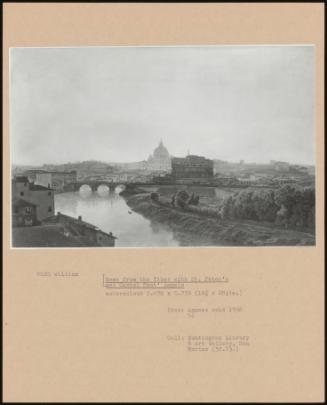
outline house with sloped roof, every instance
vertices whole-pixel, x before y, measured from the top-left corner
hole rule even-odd
[[[14,198],[12,202],[12,227],[23,226],[32,226],[37,224],[37,205],[22,198]]]
[[[36,217],[38,221],[42,221],[43,219],[54,215],[54,190],[50,188],[35,184],[30,182],[26,176],[16,176],[12,181],[12,199],[22,199],[36,206]]]
[[[77,239],[66,234],[65,233],[64,227],[59,224],[54,224],[46,225],[42,224],[42,225],[33,226],[29,227],[17,227],[13,228],[12,233],[12,246],[24,248],[25,247],[81,247],[92,246],[92,244],[87,244],[86,241]]]
[[[85,243],[85,246],[98,246],[115,247],[115,241],[117,238],[110,231],[109,233],[105,232],[94,225],[82,220],[82,217],[75,218],[62,213],[58,211],[57,215],[47,218],[43,222],[43,224],[60,224],[63,228],[64,233],[66,236]]]

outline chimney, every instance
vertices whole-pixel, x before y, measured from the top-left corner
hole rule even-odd
[[[82,221],[82,216],[78,216],[78,220],[81,221]]]

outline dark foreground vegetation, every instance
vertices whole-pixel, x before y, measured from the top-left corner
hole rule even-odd
[[[246,219],[260,221],[267,221],[285,228],[296,229],[305,229],[314,232],[315,226],[315,190],[312,188],[303,188],[287,185],[275,190],[263,189],[259,190],[251,189],[246,189],[235,193],[224,200],[220,210],[222,219]]]
[[[208,207],[199,205],[196,196],[187,197],[185,193],[173,196],[170,198],[161,196],[156,193],[142,193],[140,189],[125,193],[126,202],[132,209],[155,222],[165,224],[171,228],[184,245],[191,246],[218,246],[222,245],[233,246],[280,246],[315,245],[314,228],[314,191],[310,189],[298,189],[287,186],[277,190],[256,190],[248,189],[237,192],[226,198],[216,207]],[[189,205],[187,201],[193,201]]]

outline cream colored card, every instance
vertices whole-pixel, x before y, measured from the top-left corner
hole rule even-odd
[[[324,398],[324,225],[323,4],[204,4],[6,3],[4,7],[4,219],[4,323],[4,402],[322,402]],[[42,164],[75,162],[79,160],[131,162],[108,177],[92,177],[78,166],[77,178],[57,173],[58,167],[47,166],[26,181],[20,178]],[[291,190],[295,183],[315,188],[315,221],[308,213],[285,219],[285,196],[278,191],[286,182]],[[253,218],[236,207],[254,188],[258,204]],[[259,215],[262,199],[268,196],[267,188],[275,193],[274,218]],[[240,193],[228,202],[236,208],[230,211],[217,190]],[[40,229],[58,232],[37,247]],[[117,193],[117,186],[127,187],[127,203]],[[91,107],[92,97],[109,102]],[[105,119],[112,118],[110,143]],[[90,185],[86,197],[79,194],[82,185]],[[222,232],[222,225],[226,231],[217,243],[214,232]],[[220,141],[211,123],[218,123]],[[215,199],[226,206],[218,212]],[[83,236],[73,233],[83,227]]]

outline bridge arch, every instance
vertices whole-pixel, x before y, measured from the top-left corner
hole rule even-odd
[[[108,196],[110,192],[110,187],[107,183],[103,183],[98,185],[96,191],[99,196]]]
[[[95,192],[100,192],[100,190],[104,190],[106,192],[114,192],[118,195],[120,193],[128,187],[128,184],[123,182],[105,181],[98,181],[84,180],[73,183],[69,183],[64,186],[65,191],[74,191],[86,193]]]
[[[85,183],[79,186],[78,190],[81,196],[86,197],[92,194],[92,188],[89,184]]]
[[[114,189],[114,192],[117,194],[119,194],[126,189],[126,188],[125,184],[117,184]]]

